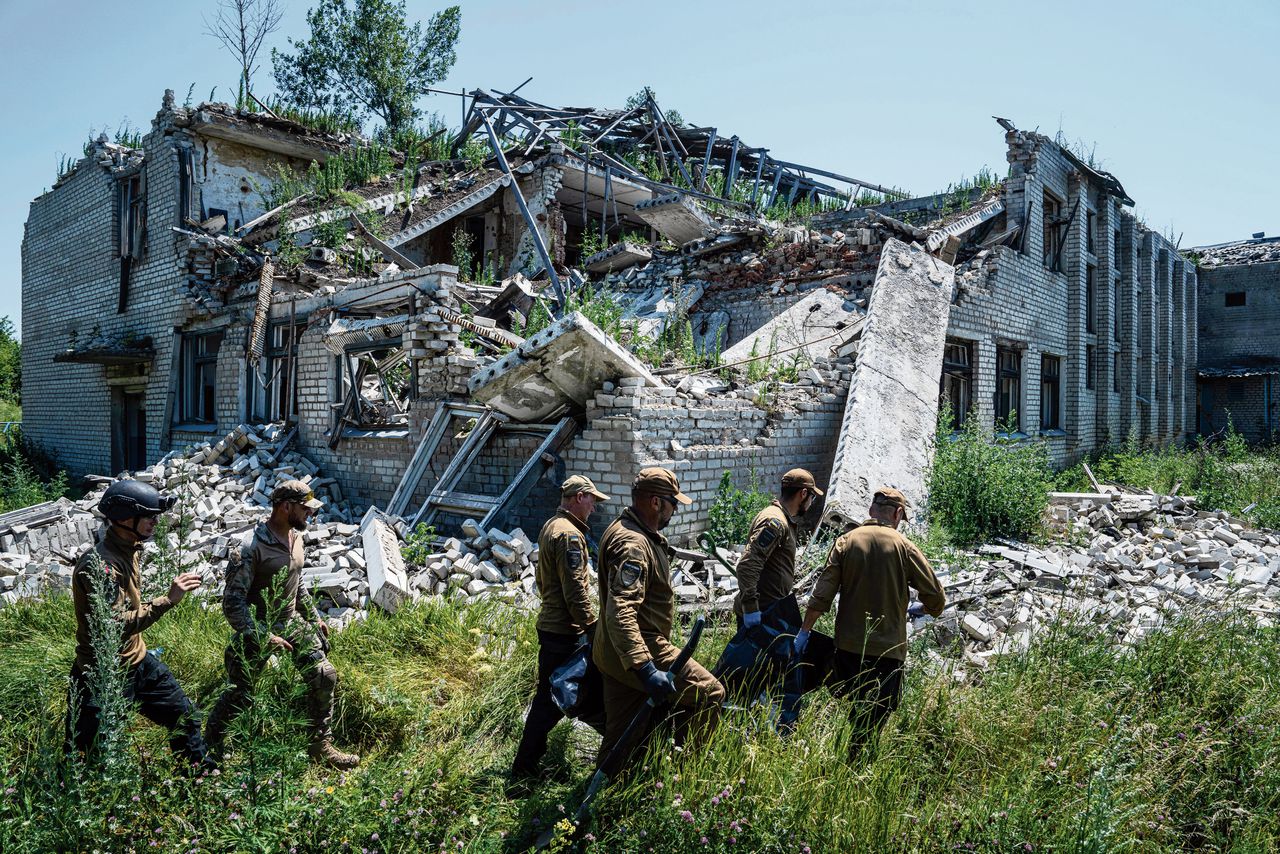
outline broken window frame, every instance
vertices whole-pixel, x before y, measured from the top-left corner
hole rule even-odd
[[[1056,432],[1062,430],[1062,403],[1061,394],[1062,360],[1060,356],[1042,353],[1040,357],[1041,362],[1040,427],[1041,432]]]
[[[296,355],[306,326],[304,319],[293,322],[293,341],[289,341],[290,322],[286,320],[271,321],[268,327],[265,350],[257,368],[252,374],[249,391],[249,413],[251,420],[262,421],[297,420],[299,410],[296,389]]]
[[[409,392],[411,384],[411,360],[401,340],[389,339],[384,341],[348,345],[341,356],[334,356],[335,365],[333,405],[336,420],[331,429],[331,437],[366,435],[366,431],[392,431],[392,437],[407,436],[409,427],[408,414],[412,402]],[[383,401],[399,418],[371,418],[359,391],[371,369],[377,373]],[[388,374],[399,369],[404,370],[406,387],[403,398],[397,396],[389,383]],[[381,351],[389,351],[383,356],[374,355]]]
[[[178,388],[178,426],[217,427],[217,361],[226,330],[220,330],[182,333],[178,345],[180,349],[180,374]]]
[[[1021,389],[1021,351],[1011,347],[998,347],[996,356],[995,411],[995,424],[998,430],[1010,425],[1015,431],[1020,430],[1021,420],[1020,401]],[[1016,419],[1013,423],[1009,425],[1010,419]]]
[[[117,245],[120,262],[120,281],[117,314],[127,310],[132,267],[143,257],[146,211],[146,192],[145,171],[140,169],[134,173],[120,178],[117,183]]]
[[[1062,214],[1066,204],[1047,189],[1042,192],[1042,265],[1051,272],[1063,272],[1060,268],[1061,246],[1065,236],[1062,231],[1063,223],[1057,221]]]
[[[1086,334],[1096,334],[1096,267],[1092,264],[1086,264],[1085,299],[1085,312]]]
[[[944,346],[943,362],[939,388],[940,405],[950,405],[953,421],[953,429],[957,431],[963,427],[972,405],[973,369],[972,358],[973,342],[955,339],[947,339]]]

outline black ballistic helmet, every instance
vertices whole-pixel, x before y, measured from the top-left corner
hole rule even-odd
[[[150,484],[135,480],[121,480],[112,484],[105,492],[99,503],[98,508],[110,521],[121,521],[137,517],[156,516],[172,508],[176,499],[170,495],[163,495]]]

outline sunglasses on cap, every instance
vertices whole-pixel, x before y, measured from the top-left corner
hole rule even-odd
[[[679,503],[677,499],[673,496],[663,495],[656,496],[661,499],[665,502],[670,504],[673,509],[679,508]]]

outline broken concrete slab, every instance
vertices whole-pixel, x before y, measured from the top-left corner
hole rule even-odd
[[[611,246],[586,258],[583,262],[583,267],[590,273],[606,273],[627,268],[636,264],[646,263],[652,259],[652,252],[646,247],[625,241]]]
[[[517,421],[532,422],[544,420],[566,406],[583,407],[605,381],[616,381],[623,377],[638,377],[646,387],[665,387],[637,358],[599,329],[580,313],[572,312],[531,337],[510,353],[474,374],[468,382],[469,391],[476,401],[485,404]]]
[[[689,315],[690,328],[693,336],[694,349],[699,354],[705,356],[722,353],[727,339],[731,317],[727,311],[718,310],[709,312],[702,312]]]
[[[727,364],[750,358],[753,354],[758,356],[802,345],[801,352],[811,359],[824,358],[835,348],[847,342],[846,336],[832,334],[847,329],[850,336],[856,334],[861,316],[854,302],[842,294],[820,288],[803,298],[722,353],[722,361]]]
[[[705,282],[693,281],[679,283],[674,281],[649,288],[637,294],[625,308],[621,319],[634,323],[637,333],[647,337],[655,337],[663,331],[671,319],[687,316],[690,308],[698,303],[705,291]]]
[[[635,210],[637,215],[658,232],[678,246],[697,240],[714,236],[720,231],[713,220],[699,208],[695,201],[679,193],[673,193],[637,203]]]
[[[371,602],[389,613],[394,613],[409,594],[409,585],[398,537],[388,518],[374,507],[365,514],[361,524],[362,542]]]
[[[824,511],[824,522],[838,526],[863,519],[876,486],[889,485],[900,489],[917,508],[926,500],[926,474],[932,459],[938,404],[938,385],[954,281],[954,268],[929,255],[924,249],[890,238],[881,256],[861,338],[854,376],[850,387]]]

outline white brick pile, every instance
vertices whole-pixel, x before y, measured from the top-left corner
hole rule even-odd
[[[1131,645],[1183,613],[1243,613],[1268,626],[1280,620],[1280,533],[1252,529],[1224,512],[1196,511],[1192,500],[1176,497],[1125,495],[1059,496],[1051,512],[1066,529],[1067,541],[1039,547],[1016,543],[986,545],[978,549],[976,560],[935,567],[946,590],[949,605],[938,620],[925,616],[912,620],[911,633],[929,632],[933,643],[945,648],[958,639],[964,647],[961,661],[951,661],[932,648],[927,654],[937,666],[954,669],[958,677],[988,667],[995,656],[1025,650],[1036,633],[1062,617],[1091,622],[1120,646]]]

